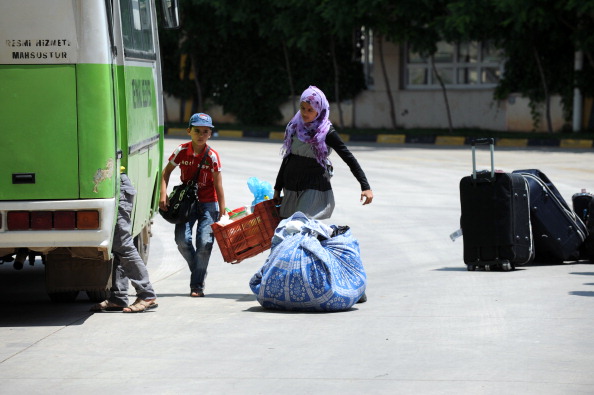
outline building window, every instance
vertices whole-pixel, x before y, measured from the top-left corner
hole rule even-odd
[[[502,75],[504,59],[503,52],[487,42],[464,42],[456,44],[444,42],[439,42],[437,51],[433,57],[427,57],[407,49],[406,54],[406,71],[405,84],[407,89],[428,88],[435,88],[441,86],[433,71],[433,65],[446,86],[451,87],[480,87],[484,88],[495,87]]]

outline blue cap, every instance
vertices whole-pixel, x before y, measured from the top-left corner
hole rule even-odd
[[[212,128],[214,128],[211,117],[207,114],[203,113],[197,113],[191,116],[189,123],[189,127],[196,126],[204,126]]]

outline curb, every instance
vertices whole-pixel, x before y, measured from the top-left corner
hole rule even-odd
[[[392,134],[362,135],[356,135],[340,134],[341,138],[346,142],[359,142],[385,144],[423,144],[445,146],[458,146],[471,144],[472,137],[448,136],[420,135]],[[496,146],[503,147],[556,147],[568,149],[589,149],[594,148],[594,140],[588,139],[576,139],[508,138],[496,138]],[[229,138],[260,138],[281,141],[284,137],[284,131],[274,131],[270,132],[266,131],[240,130],[217,130],[219,136]],[[187,136],[186,129],[182,128],[167,128],[166,135],[175,136]]]

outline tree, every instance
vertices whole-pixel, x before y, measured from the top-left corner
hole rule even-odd
[[[386,86],[386,94],[388,99],[390,118],[393,130],[397,130],[397,123],[394,99],[392,93],[389,75],[385,65],[383,46],[384,38],[390,38],[395,42],[399,42],[400,38],[398,34],[392,34],[394,27],[393,25],[396,21],[392,14],[395,7],[394,3],[388,0],[357,0],[356,4],[353,6],[358,14],[362,16],[362,21],[363,25],[372,28],[377,39],[376,41],[378,48],[378,55],[385,86]]]
[[[352,43],[350,49],[352,66],[353,72],[344,73],[337,67],[334,68],[335,80],[335,88],[339,111],[341,111],[340,103],[342,96],[339,96],[339,87],[352,87],[347,98],[355,98],[358,93],[365,87],[365,82],[363,78],[361,38],[363,30],[373,25],[370,16],[370,10],[373,4],[372,2],[358,0],[350,3],[345,8],[345,2],[341,0],[324,0],[318,4],[318,11],[325,20],[331,34],[331,41],[333,53],[334,53],[334,37],[338,37],[341,41],[348,42],[350,39]],[[388,93],[389,99],[392,105],[390,106],[394,128],[396,127],[393,102],[390,89],[388,89]],[[353,126],[355,126],[356,113],[355,110],[355,101],[353,101]],[[380,58],[383,60],[380,41]],[[384,66],[384,77],[387,73]],[[386,85],[389,86],[389,82],[386,78]]]
[[[332,49],[329,39],[331,35],[323,19],[314,12],[316,3],[310,0],[310,8],[304,8],[303,2],[264,0],[257,3],[248,0],[232,1],[189,0],[182,3],[183,26],[180,32],[163,32],[166,43],[176,42],[173,35],[177,34],[178,45],[162,46],[165,62],[164,72],[168,74],[164,79],[164,90],[178,97],[194,97],[201,107],[214,103],[222,105],[225,112],[234,114],[242,123],[257,125],[267,125],[275,123],[281,119],[280,106],[297,89],[301,91],[309,85],[316,85],[325,91],[330,101],[337,96],[353,97],[351,92],[359,92],[363,87],[361,65],[351,59],[351,40],[336,38]],[[337,73],[341,75],[352,75],[351,81],[362,81],[333,90],[328,88],[334,86]],[[185,79],[177,82],[183,53],[191,60],[191,73],[181,74]],[[189,96],[188,81],[194,85]],[[186,79],[193,74],[194,81]]]
[[[324,82],[332,77],[333,84],[310,83],[306,85],[316,85],[325,92],[329,100],[336,102],[338,110],[340,127],[344,127],[344,123],[341,103],[344,98],[353,98],[364,88],[364,84],[360,58],[352,56],[353,52],[352,30],[360,27],[353,16],[353,12],[347,12],[343,2],[335,0],[325,0],[320,2],[311,0],[292,0],[281,2],[288,7],[273,19],[275,27],[281,32],[290,48],[298,51],[297,66],[303,75],[319,75],[319,80]],[[333,86],[332,90],[325,89],[329,86]],[[303,62],[304,59],[310,59],[310,62]],[[326,69],[329,64],[330,70]]]
[[[379,36],[378,50],[380,62],[390,104],[390,115],[393,129],[397,128],[394,101],[392,95],[389,74],[385,67],[383,56],[383,43],[384,39],[399,45],[405,45],[408,49],[420,53],[423,57],[430,58],[437,52],[437,43],[441,40],[440,17],[444,17],[446,0],[403,0],[396,2],[388,0],[358,0],[357,5],[366,16],[366,20]],[[452,129],[451,117],[445,85],[441,82],[449,122],[450,130]],[[432,69],[438,80],[442,80],[436,68]]]
[[[430,58],[436,53],[438,42],[489,41],[504,51],[506,58],[505,71],[494,93],[494,99],[505,99],[512,93],[518,92],[529,99],[536,126],[540,119],[539,107],[544,103],[547,126],[551,132],[550,99],[552,95],[561,95],[566,117],[571,111],[573,88],[577,85],[585,95],[594,96],[594,0],[398,0],[352,0],[347,4],[340,0],[263,0],[256,2],[249,0],[187,0],[181,3],[182,27],[181,31],[161,31],[164,84],[165,91],[183,99],[192,99],[198,108],[206,108],[211,103],[222,105],[225,112],[232,113],[242,122],[250,124],[270,124],[280,121],[280,104],[312,84],[325,91],[329,100],[338,102],[340,124],[344,123],[340,103],[345,99],[354,98],[364,87],[362,66],[355,49],[355,38],[362,26],[373,29],[379,54],[379,62],[387,90],[392,126],[397,127],[395,104],[390,81],[394,79],[393,72],[385,68],[382,52],[384,39]],[[582,51],[587,61],[583,71],[573,72],[574,51]],[[442,80],[441,86],[450,128],[452,123],[446,87]],[[440,80],[439,68],[433,68],[433,74]]]
[[[568,25],[576,25],[575,10],[561,0],[458,0],[448,3],[449,14],[444,24],[446,38],[462,40],[490,40],[503,49],[506,57],[505,72],[494,93],[495,99],[504,100],[512,93],[518,92],[529,99],[535,128],[540,123],[540,115],[539,106],[544,102],[546,126],[549,132],[553,132],[550,114],[550,100],[552,95],[557,94],[561,95],[567,119],[570,112],[573,87],[573,55],[574,47]],[[490,18],[480,18],[488,13],[492,14]],[[579,4],[572,1],[574,9]]]

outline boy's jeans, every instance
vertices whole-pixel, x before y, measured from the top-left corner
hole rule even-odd
[[[203,292],[209,261],[213,246],[214,236],[211,226],[219,217],[219,208],[217,202],[199,202],[197,205],[196,216],[187,223],[183,224],[177,224],[175,227],[175,241],[181,254],[187,262],[191,272],[190,289],[193,291]],[[195,244],[195,249],[192,241],[192,230],[197,221]]]

